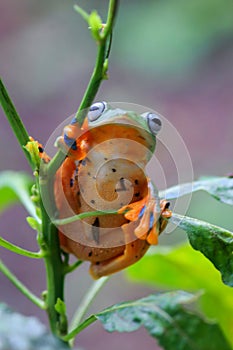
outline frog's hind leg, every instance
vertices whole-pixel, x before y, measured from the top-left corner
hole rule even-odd
[[[136,237],[141,240],[146,240],[150,245],[154,245],[158,244],[158,237],[161,232],[166,228],[168,221],[172,214],[169,208],[170,203],[165,200],[159,200],[158,194],[156,189],[148,178],[148,194],[141,200],[130,204],[123,207],[118,211],[121,215],[123,212],[126,219],[132,222],[139,221],[137,226],[134,231]]]
[[[125,248],[124,253],[120,255],[108,260],[102,262],[92,263],[90,269],[90,273],[95,280],[103,276],[109,275],[119,271],[133,264],[139,260],[145,254],[149,247],[149,245],[146,240],[142,240],[135,238],[134,231],[138,223],[136,222],[131,222],[131,223],[123,225],[122,228],[124,232],[125,236]]]

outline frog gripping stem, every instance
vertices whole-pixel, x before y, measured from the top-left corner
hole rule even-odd
[[[158,236],[166,227],[167,221],[171,215],[168,202],[159,200],[157,191],[145,173],[145,167],[153,155],[156,143],[156,136],[161,127],[161,120],[159,115],[149,112],[140,114],[120,108],[115,108],[104,102],[93,103],[87,113],[81,128],[74,117],[69,118],[69,122],[64,126],[62,135],[57,138],[56,144],[63,152],[65,159],[56,173],[54,185],[54,195],[56,207],[60,220],[81,215],[86,216],[79,220],[75,220],[58,226],[61,247],[65,252],[73,254],[79,259],[91,262],[90,272],[94,279],[117,272],[135,263],[143,256],[150,246],[158,243]],[[50,216],[56,217],[56,213],[50,213]],[[43,154],[50,153],[46,150]]]

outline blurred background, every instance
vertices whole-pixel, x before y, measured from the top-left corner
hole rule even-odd
[[[161,113],[172,123],[184,140],[191,157],[195,178],[208,175],[224,175],[233,172],[233,70],[232,66],[233,56],[233,0],[193,0],[141,1],[126,0],[121,3],[115,27],[109,69],[109,81],[104,81],[96,100],[128,102],[144,105]],[[44,144],[56,126],[76,111],[89,80],[95,60],[96,47],[90,36],[85,22],[74,12],[72,0],[0,0],[0,73],[30,134]],[[142,330],[132,334],[109,334],[103,331],[100,325],[96,324],[82,333],[79,339],[79,348],[100,350],[106,348],[117,349],[140,349],[145,346],[149,349],[155,349],[155,342]],[[36,249],[35,237],[26,223],[24,210],[19,205],[0,215],[0,234],[15,243],[30,249]],[[114,303],[147,295],[152,289],[130,284],[121,273],[113,277],[103,291],[97,298],[91,311],[95,311]],[[193,195],[188,214],[232,230],[232,209],[216,202],[203,193]],[[1,110],[0,112],[0,170],[10,169],[31,172]],[[18,257],[1,249],[1,256],[8,265],[35,293],[39,293],[45,286],[43,265],[39,262]],[[4,276],[0,275],[0,299],[12,306],[14,309],[27,315],[37,315],[43,322],[47,322],[44,314],[39,311],[16,290]],[[87,273],[88,263],[80,271],[69,276],[66,291],[69,316],[76,307],[92,281]],[[87,10],[97,9],[102,18],[106,18],[108,1],[93,1],[81,0],[77,3]],[[171,185],[176,183],[170,162],[165,158],[159,160],[165,170],[167,183]],[[162,238],[162,244],[173,244],[185,238],[184,233],[176,231]]]

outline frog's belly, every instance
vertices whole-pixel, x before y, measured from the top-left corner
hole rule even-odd
[[[125,244],[124,233],[123,235],[122,225],[118,225],[115,227],[103,227],[104,220],[103,222],[104,217],[90,217],[87,223],[87,219],[83,220],[69,224],[60,226],[58,230],[69,238],[85,246],[93,247],[98,248],[102,247],[103,248],[115,247],[120,246]],[[121,222],[126,223],[125,219]],[[108,219],[106,216],[106,222]]]
[[[94,164],[90,161],[85,166],[81,166],[79,170],[78,180],[78,184],[80,191],[80,212],[100,210],[104,211],[109,210],[118,210],[122,207],[130,203],[141,200],[145,196],[147,195],[147,179],[143,169],[136,164],[126,159],[112,159],[104,162],[98,168],[98,164]]]
[[[80,163],[76,163],[68,158],[64,162],[62,167],[57,177],[55,196],[60,218],[70,217],[77,214],[86,212],[102,210],[112,210],[116,211],[125,205],[140,200],[147,195],[147,180],[143,170],[138,165],[127,159],[107,159],[104,154],[96,154]],[[127,222],[123,215],[115,214],[98,216],[89,217],[84,220],[80,220],[64,226],[59,227],[61,238],[61,244],[66,251],[74,253],[78,258],[93,261],[103,261],[121,254],[124,250],[125,246],[125,239],[122,227]],[[132,240],[136,238],[132,236]]]
[[[96,240],[90,239],[85,241],[82,236],[81,238],[79,232],[78,239],[73,240],[68,237],[63,235],[60,232],[61,247],[66,251],[74,254],[78,258],[82,260],[88,260],[92,262],[99,262],[107,260],[115,257],[122,254],[125,248],[125,243],[124,245],[121,241],[121,245],[117,244],[116,239],[109,234],[109,236],[106,240],[100,239],[100,242],[97,244]]]

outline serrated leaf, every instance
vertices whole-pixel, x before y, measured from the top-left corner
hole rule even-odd
[[[30,195],[30,189],[33,183],[31,178],[27,174],[11,171],[5,171],[0,173],[0,212],[6,210],[10,206],[16,204],[17,202],[21,202],[30,214],[34,217],[36,216],[35,208],[31,200]]]
[[[233,178],[223,177],[213,177],[191,183],[187,183],[172,187],[160,192],[161,198],[165,198],[169,200],[178,198],[187,194],[201,190],[203,190],[207,192],[211,195],[216,199],[227,204],[233,205]]]
[[[227,337],[233,348],[233,341],[232,337],[233,327],[233,289],[222,283],[219,272],[214,267],[211,262],[207,259],[199,252],[193,249],[189,244],[176,247],[172,247],[158,246],[151,248],[147,254],[136,264],[127,269],[126,273],[130,280],[149,285],[169,289],[183,289],[187,291],[195,291],[202,290],[204,293],[200,296],[199,301],[202,310],[209,317],[217,320]]]
[[[56,350],[65,350],[70,348],[47,332],[45,327],[36,317],[27,317],[22,315],[18,313],[12,312],[5,304],[0,304],[0,350]]]
[[[206,222],[189,217],[185,216],[181,216],[177,214],[173,214],[170,220],[177,225],[187,233],[190,243],[194,249],[198,250],[208,258],[221,273],[223,282],[228,285],[232,287],[233,285],[233,233],[229,231],[219,227]]]
[[[211,343],[211,350],[230,350],[230,347],[220,329],[216,324],[207,322],[199,315],[189,310],[190,304],[195,301],[197,297],[189,293],[178,291],[179,292],[163,293],[149,296],[138,300],[121,303],[113,306],[96,315],[96,318],[100,320],[104,327],[109,332],[131,332],[136,330],[142,326],[144,326],[151,336],[157,339],[160,345],[166,350],[203,350],[210,349],[209,346]]]

